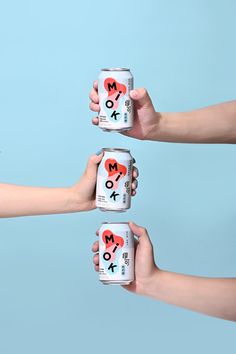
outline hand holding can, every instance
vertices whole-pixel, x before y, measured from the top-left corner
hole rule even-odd
[[[159,274],[161,271],[155,263],[152,243],[146,229],[132,222],[126,223],[115,223],[103,223],[99,230],[96,233],[100,240],[94,242],[92,248],[92,252],[94,252],[93,261],[95,271],[99,272],[99,278],[102,283],[107,284],[118,284],[124,286],[126,290],[142,295],[147,295],[147,289],[150,284],[152,284],[157,273]],[[122,273],[122,266],[125,264],[124,260],[129,260],[125,265],[124,275]],[[107,253],[105,252],[111,253],[111,257]],[[115,272],[111,272],[113,268]],[[110,266],[109,272],[107,271]],[[117,265],[117,267],[112,266]]]
[[[125,130],[120,131],[123,135],[137,139],[142,140],[160,140],[160,123],[163,116],[161,112],[156,112],[154,106],[146,88],[134,88],[129,93],[129,97],[131,98],[132,112],[132,118],[133,122],[132,128]],[[89,106],[92,111],[97,113],[98,115],[101,110],[101,104],[98,92],[98,85],[99,83],[97,79],[93,84],[93,86],[89,94],[90,102]],[[99,124],[99,117],[97,116],[92,119],[93,125],[98,126]]]

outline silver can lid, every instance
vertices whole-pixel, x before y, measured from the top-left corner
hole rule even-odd
[[[101,69],[101,71],[130,71],[130,69],[126,68],[105,68]]]
[[[112,152],[121,152],[130,153],[130,150],[126,149],[118,148],[102,148],[103,151]]]

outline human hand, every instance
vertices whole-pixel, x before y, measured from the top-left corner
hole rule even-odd
[[[160,113],[156,112],[153,105],[148,93],[145,88],[140,88],[130,91],[130,96],[133,101],[134,107],[134,124],[132,129],[121,133],[127,136],[141,140],[153,140],[155,131],[157,130],[159,121],[161,117]],[[89,96],[91,101],[90,104],[90,109],[95,112],[99,112],[100,111],[98,91],[98,81],[96,80],[93,85],[92,89]],[[94,125],[98,125],[99,121],[97,116],[91,120]]]
[[[98,155],[92,155],[89,159],[85,170],[79,182],[70,188],[73,195],[73,200],[75,200],[75,211],[86,211],[91,210],[96,208],[96,199],[95,201],[96,193],[96,188],[97,172],[98,166],[101,161],[103,156],[103,152]],[[139,173],[137,168],[133,165],[132,178],[132,186],[131,184],[132,191],[130,195],[135,196],[138,183],[137,182],[137,178]]]
[[[131,284],[123,286],[126,290],[142,295],[147,295],[147,290],[150,286],[156,276],[160,271],[156,265],[154,260],[153,247],[146,229],[137,225],[131,221],[129,224],[130,228],[134,234],[139,239],[135,239],[135,279]],[[99,272],[99,241],[95,241],[92,247],[92,250],[95,254],[93,260],[95,271]],[[98,235],[98,230],[96,234]]]

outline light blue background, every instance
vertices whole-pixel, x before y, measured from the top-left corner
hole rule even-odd
[[[131,67],[137,86],[147,87],[158,111],[188,110],[235,98],[236,71],[235,24],[236,1],[195,0],[189,1],[67,1],[9,1],[0,2],[0,181],[26,185],[65,186],[74,183],[82,173],[88,156],[103,146],[128,147],[135,156],[140,169],[139,190],[131,210],[122,216],[104,214],[98,211],[80,214],[24,218],[1,220],[0,239],[0,354],[120,353],[235,353],[235,324],[197,314],[127,293],[122,288],[101,286],[93,269],[90,248],[95,237],[94,232],[103,220],[131,219],[148,228],[155,247],[157,262],[163,268],[182,273],[211,276],[235,276],[236,258],[236,222],[235,213],[236,187],[235,146],[217,145],[182,145],[134,141],[119,135],[105,134],[89,123],[93,115],[88,108],[88,92],[101,67],[118,66]]]

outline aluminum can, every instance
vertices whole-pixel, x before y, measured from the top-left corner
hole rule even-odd
[[[97,174],[96,193],[96,206],[103,211],[113,211],[120,212],[125,211],[130,208],[131,204],[131,191],[132,177],[133,159],[131,155],[129,150],[124,149],[112,148],[103,148],[104,155],[99,165]]]
[[[102,224],[99,230],[99,278],[101,282],[105,284],[120,285],[127,285],[131,283],[134,279],[134,236],[127,222],[106,222]]]
[[[133,89],[133,77],[129,69],[121,68],[107,68],[101,70],[98,80],[98,93],[99,97],[100,111],[98,116],[99,120],[99,127],[105,131],[113,131],[120,132],[131,129],[133,125],[133,103],[129,95],[129,91]]]

